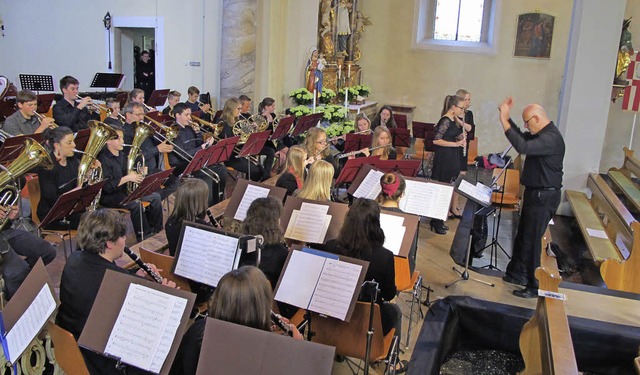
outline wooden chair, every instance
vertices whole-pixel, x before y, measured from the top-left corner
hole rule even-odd
[[[349,323],[334,318],[324,317],[312,312],[312,329],[315,334],[312,341],[336,347],[336,354],[359,359],[367,362],[385,361],[388,368],[394,366],[397,356],[398,344],[395,338],[395,328],[383,336],[380,309],[379,304],[374,304],[373,328],[374,328],[370,355],[368,361],[365,360],[367,336],[371,304],[366,302],[357,302]]]
[[[75,339],[71,333],[51,322],[48,325],[48,332],[51,337],[54,346],[55,356],[57,362],[66,374],[89,375],[89,373],[82,355]]]
[[[469,141],[469,146],[467,154],[467,164],[472,166],[475,162],[475,160],[478,156],[478,139],[476,136],[474,139]]]
[[[408,349],[410,340],[413,321],[414,307],[417,303],[417,312],[420,318],[425,317],[420,306],[422,294],[422,284],[423,280],[419,271],[410,272],[409,260],[407,258],[395,256],[394,258],[395,278],[395,283],[398,294],[403,293],[408,293],[411,295],[410,304],[409,323],[406,336],[405,348]]]
[[[34,176],[33,178],[27,179],[26,186],[28,190],[31,207],[31,214],[32,220],[38,227],[40,223],[40,219],[37,214],[37,208],[41,197],[41,193],[38,176]],[[69,255],[73,250],[71,237],[76,235],[77,231],[75,230],[47,230],[38,228],[39,235],[43,238],[49,235],[57,236],[62,241],[65,260],[68,256],[67,247],[69,248]]]
[[[513,206],[518,209],[520,202],[520,173],[515,169],[506,169],[503,174],[497,181],[498,186],[504,191],[504,197],[502,196],[502,192],[494,192],[492,195],[492,203],[501,204],[504,206]],[[502,170],[497,168],[493,170],[493,177],[496,177]]]
[[[160,276],[176,283],[176,287],[178,287],[182,290],[190,291],[190,286],[188,280],[171,272],[174,260],[174,257],[157,253],[141,248],[139,249],[140,257],[144,263],[153,263],[160,270]]]

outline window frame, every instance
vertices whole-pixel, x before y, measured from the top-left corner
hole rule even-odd
[[[501,3],[502,0],[485,0],[482,31],[480,42],[475,42],[448,40],[439,40],[433,39],[433,31],[435,20],[435,14],[436,0],[415,0],[414,18],[412,40],[412,48],[455,52],[467,52],[493,55],[497,54],[497,43],[499,35],[499,27]]]

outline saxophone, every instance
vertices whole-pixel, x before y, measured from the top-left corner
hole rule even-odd
[[[141,146],[145,139],[154,133],[154,130],[152,126],[142,122],[138,122],[134,128],[134,138],[131,145],[127,160],[127,173],[131,173],[133,172],[141,174],[144,176],[145,172],[145,161],[144,156],[141,151]],[[127,190],[130,195],[138,186],[138,184],[133,182],[127,182]],[[135,163],[139,155],[143,161]]]

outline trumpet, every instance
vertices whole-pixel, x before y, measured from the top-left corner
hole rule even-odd
[[[208,114],[213,117],[214,115],[215,117],[215,112],[212,107],[209,110],[205,112],[203,110],[203,112]],[[200,108],[202,108],[207,104],[202,102],[198,100],[196,102]]]
[[[113,109],[112,108],[108,108],[100,104],[91,101],[89,104],[94,107],[95,111],[99,113],[100,111],[104,111],[108,118],[113,113]],[[118,119],[122,122],[124,123],[126,121],[125,116],[118,112]],[[78,99],[82,100],[82,99],[78,94],[77,97]]]
[[[96,103],[91,100],[88,104],[86,108],[89,110],[92,110],[93,112],[100,113],[101,109],[102,110],[106,111],[106,108],[104,106],[100,106],[100,105]],[[80,95],[76,95],[76,99],[79,100],[83,100],[83,99]],[[89,108],[92,107],[93,109]]]
[[[340,159],[356,155],[363,152],[364,148],[363,150],[358,150],[347,153],[340,154],[335,157],[336,159]],[[393,146],[390,144],[386,145],[384,145],[373,147],[366,149],[370,152],[374,150],[389,147]]]
[[[36,116],[36,117],[40,123],[47,117],[41,114],[36,111],[34,111],[34,116]],[[51,126],[50,124],[50,128],[57,128],[58,126],[54,121]]]

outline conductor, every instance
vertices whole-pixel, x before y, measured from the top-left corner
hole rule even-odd
[[[548,224],[560,204],[563,172],[563,160],[565,152],[565,144],[557,127],[550,121],[544,108],[537,104],[527,105],[521,114],[527,133],[520,130],[510,117],[510,111],[513,106],[513,99],[509,96],[499,106],[501,124],[507,138],[519,154],[527,155],[520,181],[525,187],[523,202],[517,233],[514,243],[512,256],[502,280],[513,284],[525,286],[525,288],[512,291],[514,295],[524,298],[533,298],[538,296],[538,283],[534,275],[536,268],[540,266],[541,252],[541,241]]]

